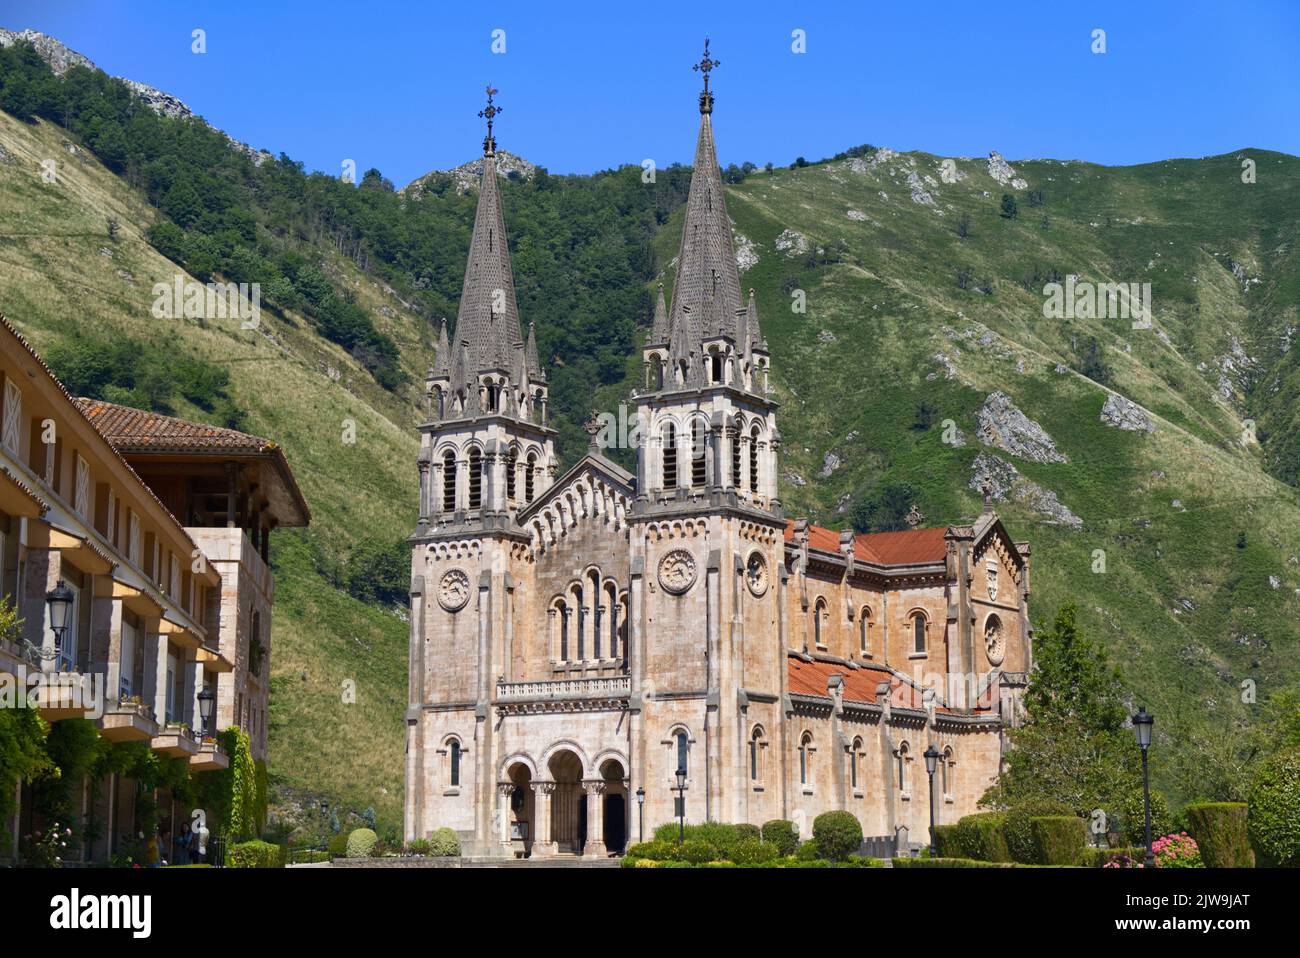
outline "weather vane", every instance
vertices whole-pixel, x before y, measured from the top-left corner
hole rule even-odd
[[[700,62],[694,65],[693,70],[703,73],[704,87],[700,95],[700,107],[701,113],[707,114],[712,112],[713,97],[709,89],[709,73],[715,68],[721,65],[721,61],[711,58],[709,52],[709,40],[706,36],[703,57]]]
[[[487,98],[487,105],[484,110],[479,111],[478,116],[487,120],[487,135],[484,141],[485,154],[495,153],[495,141],[492,134],[494,117],[504,110],[494,105],[493,96],[499,91],[489,84],[486,88]]]

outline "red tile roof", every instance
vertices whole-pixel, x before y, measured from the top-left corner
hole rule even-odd
[[[888,682],[890,703],[893,708],[921,710],[925,708],[923,690],[900,677],[884,666],[864,663],[856,670],[843,664],[816,659],[809,663],[797,655],[791,654],[787,656],[788,688],[791,694],[827,697],[829,676],[839,673],[843,678],[843,696],[846,701],[878,703],[877,686],[883,682]],[[988,713],[993,700],[986,694],[974,711],[980,714]],[[953,710],[940,705],[935,711],[949,715]]]
[[[946,527],[931,527],[903,531],[859,534],[854,536],[854,550],[856,558],[879,565],[902,565],[941,562],[945,559],[946,550],[945,543]],[[838,531],[809,524],[809,544],[811,548],[832,553],[840,553],[840,535]],[[794,542],[794,520],[787,520],[784,537],[786,542]]]

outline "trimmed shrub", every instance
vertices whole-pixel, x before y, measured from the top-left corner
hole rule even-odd
[[[824,858],[820,851],[815,837],[800,844],[793,855],[796,860],[805,862],[818,860]]]
[[[227,852],[226,859],[226,867],[235,868],[279,868],[284,866],[284,857],[282,847],[258,840],[231,845]]]
[[[628,849],[625,855],[626,859],[644,859],[652,861],[662,861],[671,860],[676,857],[676,844],[664,841],[657,840],[649,842],[634,844]]]
[[[426,856],[431,854],[432,844],[429,840],[423,839],[417,839],[410,842],[406,849],[412,856]]]
[[[694,864],[716,861],[720,858],[721,854],[715,845],[702,839],[686,839],[678,849],[677,858],[681,861]]]
[[[762,840],[761,832],[759,826],[745,823],[732,826],[735,830],[737,843],[747,840],[760,841]]]
[[[1036,857],[1036,851],[1030,825],[1030,818],[1045,816],[1073,816],[1073,810],[1068,806],[1055,800],[1043,799],[1027,801],[1012,807],[1007,811],[1003,830],[1010,859],[1015,862],[1045,864]]]
[[[1257,770],[1251,788],[1248,816],[1248,834],[1260,867],[1300,867],[1300,748],[1292,748],[1271,758]]]
[[[695,824],[687,824],[684,829],[684,841],[705,841],[725,855],[746,833],[741,830],[754,827],[709,821]],[[655,829],[653,837],[655,841],[664,841],[677,844],[679,836],[679,823],[674,821],[662,824]],[[754,837],[759,837],[755,831]]]
[[[985,812],[966,816],[959,820],[955,828],[954,836],[958,857],[991,862],[1011,862],[1004,831],[1005,812]]]
[[[1145,854],[1145,847],[1103,848],[1086,847],[1081,858],[1081,864],[1086,867],[1105,867],[1113,862],[1117,862],[1122,859],[1132,862],[1141,862]]]
[[[328,849],[331,858],[338,858],[347,857],[347,850],[348,834],[340,832],[339,834],[331,835],[328,841]]]
[[[1186,809],[1190,832],[1198,844],[1204,865],[1211,868],[1248,868],[1254,866],[1254,855],[1249,843],[1248,824],[1248,806],[1244,803],[1215,802],[1189,805]]]
[[[761,831],[762,840],[767,843],[775,844],[781,856],[788,856],[794,854],[799,843],[798,834],[793,822],[789,820],[770,820],[763,825]]]
[[[779,852],[775,845],[771,843],[764,843],[755,838],[745,838],[735,844],[729,852],[730,860],[741,866],[751,867],[780,857]]]
[[[936,825],[932,830],[932,840],[934,851],[934,858],[955,857],[957,852],[956,825]]]
[[[461,853],[460,841],[456,832],[448,827],[441,827],[434,831],[429,841],[429,854],[438,857],[458,857]]]
[[[1140,787],[1125,794],[1118,803],[1122,835],[1130,846],[1145,846],[1145,823],[1143,793]],[[1152,788],[1150,795],[1152,840],[1173,831],[1173,823],[1167,802],[1162,793]]]
[[[348,837],[346,845],[346,858],[367,858],[372,856],[378,841],[378,835],[370,828],[360,828],[353,831]]]
[[[1083,819],[1073,815],[1031,817],[1029,821],[1033,845],[1034,863],[1044,865],[1080,865],[1086,840],[1086,824]]]
[[[819,850],[824,857],[831,861],[842,861],[861,847],[863,838],[861,826],[856,816],[847,811],[839,810],[822,813],[814,819],[813,832]]]
[[[892,863],[895,868],[938,868],[1015,867],[1010,863],[996,863],[957,857],[949,858],[934,858],[892,858]]]

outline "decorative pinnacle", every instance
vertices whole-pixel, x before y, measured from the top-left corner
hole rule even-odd
[[[925,519],[924,515],[920,512],[915,503],[912,503],[910,510],[904,521],[912,529],[916,529]]]
[[[484,110],[479,111],[478,116],[487,120],[487,134],[484,140],[484,155],[494,154],[496,145],[493,135],[493,119],[504,109],[494,105],[493,96],[500,91],[488,84],[486,88],[487,100],[487,105]]]
[[[701,114],[708,114],[712,112],[713,96],[709,89],[709,73],[715,68],[721,65],[721,61],[711,58],[709,52],[709,38],[706,37],[703,56],[700,62],[692,66],[694,70],[702,73],[704,85],[699,100]]]

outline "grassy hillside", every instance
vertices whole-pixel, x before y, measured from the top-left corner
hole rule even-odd
[[[1300,159],[1254,150],[1258,182],[1242,184],[1238,155],[1117,169],[1054,160],[1014,163],[1021,189],[995,182],[985,160],[955,160],[956,183],[935,156],[867,151],[861,157],[748,176],[727,197],[737,234],[758,258],[741,279],[757,289],[763,328],[770,342],[783,437],[781,491],[788,513],[835,525],[879,515],[865,506],[914,499],[931,523],[953,522],[978,512],[971,465],[982,450],[999,456],[1081,518],[1077,530],[1052,520],[1031,500],[998,504],[1014,534],[1032,541],[1033,611],[1045,619],[1062,601],[1078,600],[1083,625],[1102,637],[1135,696],[1158,716],[1158,779],[1177,801],[1217,774],[1217,746],[1254,715],[1239,686],[1253,680],[1260,699],[1296,678],[1300,513],[1294,489],[1300,360],[1291,343],[1300,297],[1295,211],[1300,208]],[[356,600],[344,588],[361,547],[391,548],[413,525],[418,384],[432,357],[430,318],[458,288],[473,204],[449,190],[428,189],[415,203],[377,193],[349,215],[350,245],[296,217],[283,232],[269,216],[274,243],[318,267],[398,347],[398,385],[386,389],[356,355],[325,337],[316,318],[289,307],[264,311],[260,330],[209,321],[154,319],[151,288],[180,269],[145,239],[162,215],[139,188],[101,164],[81,138],[42,119],[27,123],[0,112],[0,309],[47,354],[91,336],[167,351],[228,374],[223,390],[244,428],[282,442],[315,515],[311,530],[280,532],[271,554],[278,584],[272,658],[271,769],[282,805],[323,795],[355,812],[371,806],[387,824],[400,820],[407,632],[401,609]],[[633,328],[647,320],[649,278],[661,270],[669,283],[679,238],[682,171],[663,172],[657,193],[642,197],[637,167],[596,177],[546,177],[504,185],[523,316],[537,319],[558,412],[573,434],[592,404],[612,409],[641,375]],[[1152,283],[1155,328],[1135,331],[1126,320],[1044,319],[1042,285],[1069,273],[1085,280]],[[1068,462],[1037,463],[980,445],[974,414],[997,389],[1049,433]],[[1154,433],[1121,431],[1099,421],[1112,391],[1150,411]],[[165,399],[178,415],[211,420],[218,412],[179,389]],[[1004,192],[1017,197],[1017,217],[999,215]],[[344,680],[357,681],[358,703],[342,704]],[[57,160],[57,181],[42,181],[41,161]],[[345,419],[356,422],[356,443],[343,443]],[[961,430],[963,445],[944,443],[947,426]],[[803,290],[806,312],[790,308]]]

